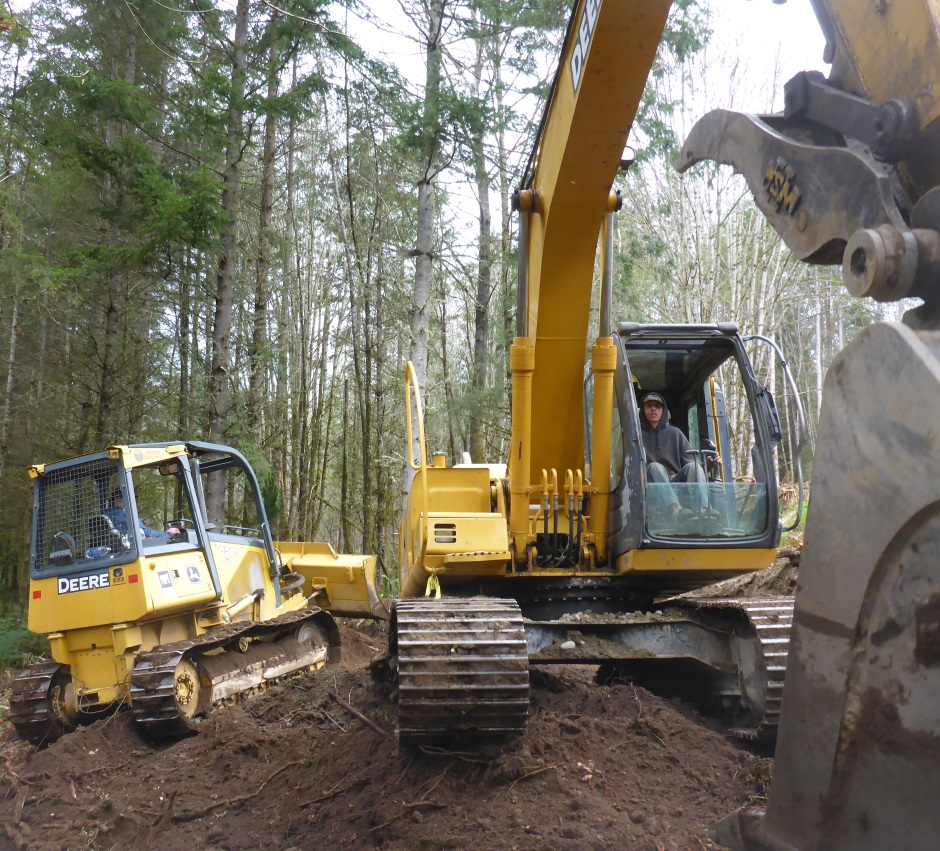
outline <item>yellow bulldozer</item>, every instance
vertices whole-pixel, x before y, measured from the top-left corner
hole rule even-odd
[[[339,662],[340,638],[334,615],[362,618],[388,617],[376,588],[376,558],[363,555],[338,555],[327,543],[274,542],[256,474],[244,455],[230,447],[194,441],[113,446],[102,452],[28,469],[34,483],[28,626],[31,631],[48,635],[52,661],[35,664],[19,674],[13,684],[9,716],[21,737],[36,744],[48,743],[77,725],[124,706],[148,735],[159,738],[181,735],[216,707],[260,691],[284,678]],[[207,481],[224,491],[226,500],[218,517],[207,510]],[[146,524],[156,517],[169,518],[156,528]]]

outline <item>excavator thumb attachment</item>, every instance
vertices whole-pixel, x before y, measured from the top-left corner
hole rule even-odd
[[[819,146],[783,133],[782,120],[775,116],[758,116],[719,109],[708,113],[695,124],[680,152],[676,168],[681,172],[700,162],[708,160],[731,166],[746,179],[758,207],[798,259],[815,263],[842,264],[845,246],[857,230],[888,224],[901,231],[909,231],[893,199],[890,178],[869,159],[846,147]]]
[[[940,569],[940,333],[916,332],[905,326],[881,324],[864,329],[834,362],[826,380],[804,548],[798,586],[772,787],[767,810],[745,808],[717,825],[712,836],[726,847],[738,849],[935,849],[940,828]]]

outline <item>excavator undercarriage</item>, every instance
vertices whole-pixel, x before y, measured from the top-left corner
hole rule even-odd
[[[398,739],[403,745],[520,734],[525,728],[529,704],[529,666],[551,664],[585,664],[599,667],[599,678],[662,676],[683,695],[717,712],[729,722],[729,732],[742,738],[768,740],[777,735],[793,607],[791,597],[712,598],[696,597],[675,598],[645,611],[595,613],[579,606],[558,619],[527,618],[517,599],[448,596],[440,599],[399,600],[393,605],[389,663],[396,676],[398,707]]]

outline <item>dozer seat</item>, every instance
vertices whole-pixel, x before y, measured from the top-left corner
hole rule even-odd
[[[110,518],[105,515],[96,515],[88,518],[88,548],[106,547],[113,551],[118,551],[123,549],[121,532],[114,527]]]

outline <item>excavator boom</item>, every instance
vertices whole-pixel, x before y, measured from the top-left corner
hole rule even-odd
[[[584,430],[582,380],[592,293],[597,240],[608,209],[608,200],[671,5],[671,0],[650,0],[640,3],[590,1],[579,3],[570,20],[557,74],[523,186],[524,204],[530,209],[527,254],[528,289],[520,310],[527,320],[519,336],[532,340],[538,352],[532,379],[532,422],[555,422],[557,427],[532,429],[528,481],[537,483],[541,469],[578,469],[584,459]]]

